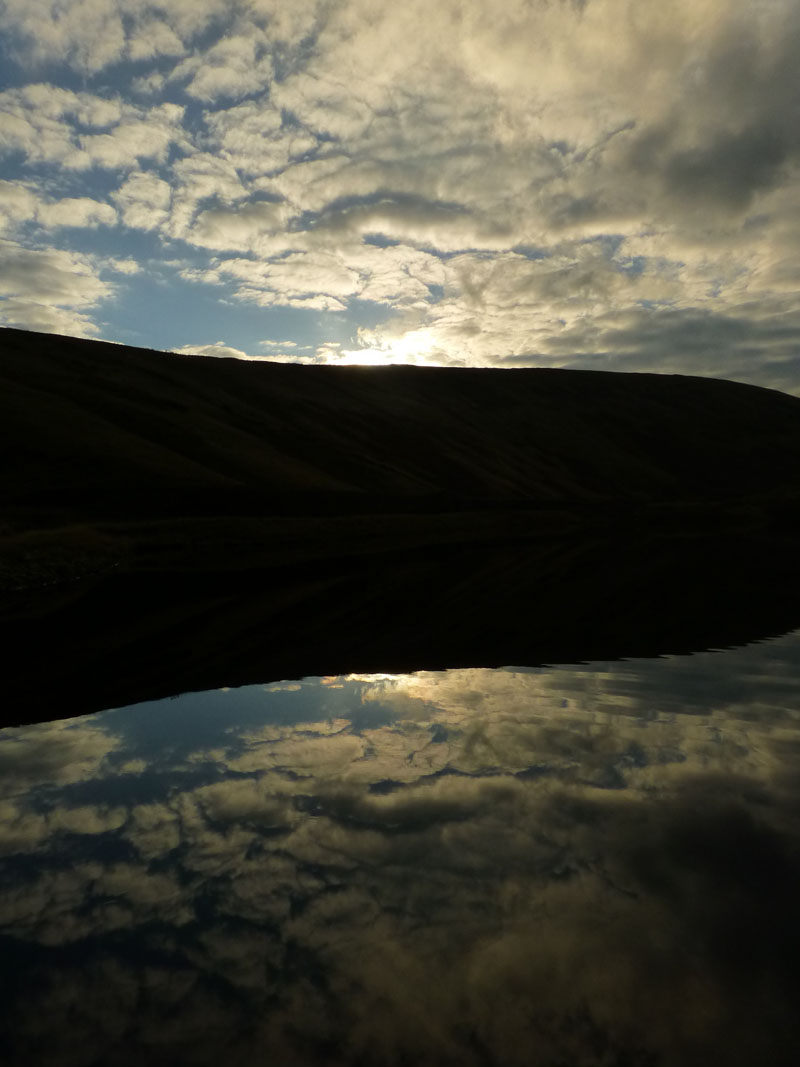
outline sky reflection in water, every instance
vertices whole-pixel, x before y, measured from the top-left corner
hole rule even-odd
[[[534,670],[473,670],[315,679],[186,696],[88,717],[0,732],[0,1053],[4,1063],[211,1063],[243,1057],[269,1063],[624,1065],[796,1062],[800,877],[800,632],[746,649],[667,659]]]

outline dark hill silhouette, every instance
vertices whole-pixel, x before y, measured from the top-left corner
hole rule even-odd
[[[5,503],[20,509],[57,505],[80,519],[80,509],[141,517],[159,513],[291,513],[309,508],[326,511],[425,510],[429,507],[611,500],[708,500],[779,491],[796,484],[800,463],[800,399],[748,385],[702,378],[584,371],[318,367],[181,356],[96,342],[6,329],[0,332],[0,492]]]

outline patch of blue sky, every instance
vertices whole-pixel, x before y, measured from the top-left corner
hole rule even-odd
[[[624,273],[633,276],[641,275],[645,270],[648,263],[648,258],[644,256],[638,255],[627,258],[620,258],[616,260],[618,269]]]
[[[357,342],[357,328],[372,329],[386,322],[393,313],[385,304],[356,298],[351,298],[347,304],[347,311],[335,313],[330,320],[324,319],[327,328],[329,322],[333,329],[328,328],[329,340],[341,343],[346,346]]]
[[[545,249],[527,244],[514,245],[510,250],[514,253],[530,260],[540,260],[548,258],[552,253]]]
[[[147,265],[137,274],[121,278],[117,283],[117,295],[98,309],[97,319],[101,322],[101,335],[106,339],[137,346],[165,350],[194,344],[200,346],[220,341],[253,356],[266,354],[259,343],[266,340],[292,341],[300,348],[305,345],[315,346],[331,339],[330,320],[327,316],[321,322],[318,311],[278,306],[265,307],[235,299],[233,287],[204,285],[181,278],[178,273],[155,263],[150,270]]]
[[[117,190],[127,175],[129,168],[102,168],[97,166],[81,171],[67,170],[49,163],[35,164],[27,164],[25,178],[26,184],[32,185],[39,193],[52,198],[71,197],[89,197],[96,200],[111,202],[111,194]]]
[[[277,305],[263,306],[236,299],[234,286],[207,285],[179,277],[178,268],[151,258],[137,274],[115,278],[115,295],[98,307],[96,315],[102,338],[135,346],[164,350],[192,345],[202,346],[220,341],[252,356],[268,355],[280,350],[280,346],[264,348],[263,341],[292,342],[286,348],[286,355],[309,358],[321,345],[332,344],[347,348],[358,347],[358,328],[373,328],[388,318],[387,307],[369,301],[351,300],[345,311],[320,313],[316,310]]]
[[[463,257],[469,256],[473,262],[490,262],[496,259],[497,254],[495,250],[470,245],[466,245],[462,247],[443,249],[431,245],[419,243],[425,252],[444,262]]]
[[[392,238],[379,233],[367,233],[362,236],[363,243],[372,246],[382,248],[394,247],[399,246],[402,242],[398,239]]]
[[[667,298],[661,299],[656,299],[644,298],[635,302],[637,307],[647,310],[658,310],[673,307],[675,306],[675,301]]]
[[[164,259],[165,245],[162,237],[153,231],[136,230],[120,224],[112,226],[103,225],[93,228],[82,226],[61,226],[56,230],[48,230],[45,235],[47,246],[107,259],[132,259],[141,265]],[[183,242],[180,251],[174,251],[177,256],[183,252]]]
[[[27,163],[24,149],[6,149],[0,157],[0,180],[9,181],[20,181],[26,184],[37,184],[37,178],[45,179],[56,175],[52,164],[38,164],[32,165]]]
[[[610,259],[616,258],[625,240],[624,236],[620,234],[608,233],[601,233],[584,239],[582,243],[585,244],[599,246],[604,254]]]

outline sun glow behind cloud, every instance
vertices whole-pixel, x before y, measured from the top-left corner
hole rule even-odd
[[[372,348],[368,342],[368,337],[364,336],[364,345],[358,348],[342,350],[339,354],[332,350],[325,361],[342,365],[370,365],[374,366],[395,364],[428,365],[440,365],[435,349],[435,335],[431,329],[416,329],[396,336],[382,337],[378,334],[375,338],[376,345]]]
[[[668,0],[656,6],[621,0],[406,3],[245,0],[178,0],[164,8],[139,0],[7,0],[0,13],[5,82],[0,88],[0,240],[0,322],[174,349],[304,361],[495,366],[583,366],[711,373],[800,391],[800,119],[796,75],[800,9],[790,0],[755,6],[745,0]]]

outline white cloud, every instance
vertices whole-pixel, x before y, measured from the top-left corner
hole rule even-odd
[[[116,211],[109,204],[86,197],[65,198],[60,200],[44,201],[30,188],[22,183],[0,181],[0,228],[9,234],[22,223],[35,221],[45,228],[71,227],[82,228],[94,228],[100,225],[114,225],[117,220]]]
[[[57,4],[51,0],[7,0],[3,9],[1,25],[8,31],[17,32],[27,45],[34,62],[52,59],[68,61],[83,70],[96,71],[120,58],[124,51],[125,35],[118,6],[115,0],[68,0],[65,4]]]
[[[137,171],[129,176],[112,196],[121,211],[124,224],[132,228],[147,230],[157,228],[167,220],[171,197],[171,190],[169,184],[152,173]]]
[[[136,61],[151,59],[160,56],[181,56],[185,50],[185,44],[174,30],[161,18],[144,18],[137,26],[137,32],[129,41],[127,53],[130,59]]]
[[[267,357],[252,356],[234,347],[225,344],[225,342],[220,340],[212,344],[190,345],[185,345],[178,348],[172,348],[171,351],[182,355],[197,355],[220,358],[233,358],[247,360],[260,360]]]
[[[118,273],[126,275],[131,275],[139,273],[142,268],[136,260],[132,259],[110,259],[107,263],[108,268]]]
[[[207,272],[187,272],[184,276],[211,284],[221,284],[232,278],[236,283],[239,298],[266,306],[273,305],[291,306],[322,310],[337,310],[345,308],[345,300],[359,291],[359,275],[356,271],[345,266],[338,257],[325,253],[291,253],[283,258],[270,262],[239,258],[225,259]]]
[[[41,303],[21,298],[3,298],[4,279],[0,274],[0,322],[5,325],[41,332],[77,337],[91,336],[98,333],[98,328],[90,316],[73,308],[60,306],[51,299]]]
[[[81,171],[92,167],[117,168],[134,166],[139,159],[164,160],[171,143],[186,143],[181,127],[183,108],[168,102],[148,109],[137,108],[117,100],[109,100],[86,93],[76,93],[50,85],[41,84],[0,92],[0,152],[22,151],[30,162],[58,163],[65,168]]]
[[[0,27],[16,38],[17,45],[31,63],[64,62],[81,71],[93,73],[122,60],[139,60],[182,54],[188,42],[215,20],[229,11],[229,5],[220,0],[171,0],[168,6],[143,0],[6,0],[0,15]]]
[[[15,228],[18,223],[34,218],[37,208],[38,198],[31,190],[21,183],[16,182],[0,181],[0,232]]]
[[[146,160],[164,161],[170,146],[183,138],[178,128],[182,110],[173,105],[161,105],[142,117],[122,122],[108,133],[88,134],[77,134],[77,151],[63,160],[66,166],[81,170],[94,166],[112,169],[134,166],[137,161]]]
[[[226,36],[202,53],[185,60],[176,67],[170,77],[175,80],[189,79],[185,89],[188,94],[203,101],[211,101],[221,98],[239,99],[268,86],[273,74],[271,57],[266,49],[267,39],[263,32],[252,25],[243,27],[247,32]]]
[[[54,202],[40,204],[37,210],[37,220],[46,227],[96,227],[100,225],[114,226],[117,221],[117,213],[111,205],[85,197],[67,198]]]
[[[221,209],[220,205],[234,205],[247,198],[248,193],[235,166],[227,159],[212,153],[197,151],[174,162],[170,172],[173,195],[168,231],[171,236],[192,240],[190,232],[194,218],[201,207],[215,205],[215,209]]]
[[[225,109],[207,113],[207,124],[218,152],[246,174],[256,177],[285,167],[290,160],[302,157],[317,145],[317,139],[301,125],[285,124],[280,109],[272,101],[263,99],[250,101]]]

